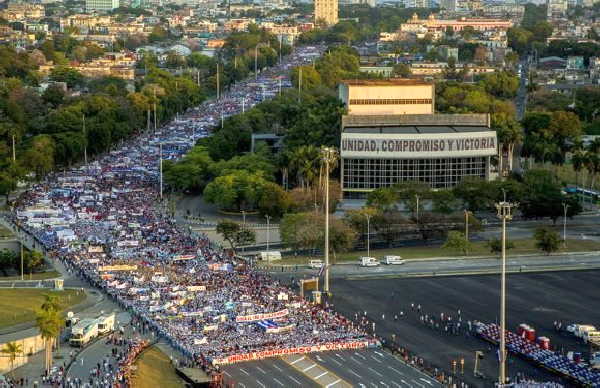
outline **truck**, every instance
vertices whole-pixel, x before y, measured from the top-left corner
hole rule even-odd
[[[380,262],[376,259],[372,257],[360,257],[359,261],[359,265],[363,267],[378,266],[380,265]]]
[[[321,269],[321,268],[324,264],[322,260],[310,260],[309,263],[309,267],[312,269]]]
[[[585,344],[586,343],[598,343],[600,339],[600,331],[585,331],[583,334],[582,338]]]
[[[92,340],[100,335],[106,334],[113,331],[115,327],[115,313],[105,315],[101,315],[96,318],[84,318],[80,320],[72,326],[69,341],[70,345],[76,347],[83,347]]]
[[[398,265],[403,264],[405,263],[405,259],[404,261],[401,256],[387,255],[383,257],[385,258],[384,259],[383,262],[387,265]]]
[[[596,331],[596,330],[595,326],[591,325],[581,324],[572,324],[567,327],[567,331],[571,332],[575,337],[579,338],[583,338],[585,332],[592,331]]]

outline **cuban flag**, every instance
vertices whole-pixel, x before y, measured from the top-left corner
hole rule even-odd
[[[263,320],[257,322],[257,325],[265,331],[265,332],[277,330],[278,326],[273,320]]]

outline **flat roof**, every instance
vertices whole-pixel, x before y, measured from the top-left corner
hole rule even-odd
[[[350,127],[344,128],[343,133],[377,134],[439,134],[448,133],[483,132],[491,131],[491,129],[486,126],[461,127],[453,126],[417,126],[395,127],[387,127],[383,126],[381,127],[370,127],[366,128],[362,127]]]
[[[411,126],[431,127],[448,126],[459,128],[464,128],[460,131],[468,131],[468,128],[476,127],[489,127],[489,114],[406,114],[402,115],[346,115],[342,116],[342,129],[353,127],[380,127],[397,128]]]
[[[358,79],[354,80],[343,80],[339,83],[353,86],[413,86],[417,85],[424,86],[432,86],[433,83],[417,79],[395,78],[392,78],[384,80],[362,80]]]

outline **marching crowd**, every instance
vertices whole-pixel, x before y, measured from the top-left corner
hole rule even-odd
[[[249,268],[243,260],[229,256],[214,246],[204,237],[194,235],[178,225],[168,216],[158,188],[160,159],[178,159],[225,116],[236,113],[259,102],[266,95],[276,93],[280,85],[289,86],[289,80],[282,79],[285,70],[311,61],[320,54],[321,47],[298,48],[284,63],[260,74],[256,81],[240,82],[218,100],[208,102],[184,115],[156,132],[147,131],[87,165],[52,175],[32,187],[15,201],[11,221],[34,238],[53,257],[63,261],[67,267],[107,293],[182,352],[200,363],[209,371],[229,356],[273,349],[336,343],[373,343],[370,336],[333,311],[309,304],[272,279]],[[263,319],[273,319],[276,329],[268,333],[255,323]],[[106,371],[100,367],[95,373],[119,374],[114,368]]]

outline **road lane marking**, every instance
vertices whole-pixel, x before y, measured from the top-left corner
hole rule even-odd
[[[421,387],[426,387],[421,383],[420,383],[413,379],[412,381],[416,384]]]
[[[354,356],[355,355],[363,359],[364,360],[366,360],[366,356],[365,358],[363,355],[356,352],[354,352]]]
[[[348,369],[348,371],[360,379],[362,379],[362,376],[359,375],[351,369]]]
[[[340,366],[344,365],[335,359],[333,358],[332,358],[329,360],[335,363],[339,366]]]
[[[245,370],[243,368],[239,368],[244,374],[249,375],[249,373]]]
[[[395,368],[391,366],[388,366],[388,368],[402,376],[404,376],[406,375]]]
[[[380,384],[384,386],[384,387],[388,387],[390,386],[386,384],[382,381],[380,381]]]
[[[266,373],[263,369],[258,366],[256,366],[257,369],[264,374],[266,374]]]
[[[281,372],[284,370],[282,369],[275,364],[271,365],[279,371]]]
[[[224,371],[224,374],[229,377],[231,377],[231,375],[226,371]]]
[[[335,357],[336,356],[345,361],[345,358],[340,355],[341,354],[335,353]]]
[[[317,366],[317,364],[314,364],[313,362],[313,364],[306,368],[301,371],[306,372],[311,369]]]
[[[284,386],[284,384],[274,377],[273,376],[273,380],[279,384],[279,385]]]
[[[395,381],[391,381],[392,384],[397,387],[402,388],[402,386],[396,382]]]
[[[381,377],[383,377],[383,375],[371,367],[369,367],[367,368],[376,374]]]
[[[304,359],[304,356],[301,357],[290,363],[293,365],[298,362]]]
[[[302,385],[297,379],[292,376],[287,376],[297,384],[300,386]]]
[[[237,384],[243,388],[246,388],[246,386],[242,383],[241,382]]]
[[[323,372],[317,376],[314,377],[315,381],[316,380],[322,377],[327,374],[329,373],[326,371],[325,371]]]
[[[372,359],[379,363],[382,363],[382,361],[377,358],[373,356],[371,356]]]
[[[267,388],[266,387],[261,381],[257,379],[257,381],[256,379],[257,383],[263,388]]]
[[[333,382],[327,385],[326,388],[328,388],[332,386],[333,386],[341,381],[341,379],[338,379]]]
[[[361,364],[360,361],[359,361],[352,356],[350,356],[350,359],[355,362],[359,364]]]
[[[433,385],[431,382],[424,378],[420,378],[420,380],[430,385],[430,386],[434,386]]]

